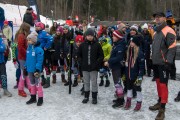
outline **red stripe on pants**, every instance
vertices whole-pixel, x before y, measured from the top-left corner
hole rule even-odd
[[[162,92],[161,93],[161,103],[167,103],[168,101],[168,88],[166,84],[164,83],[160,83],[160,88]]]
[[[160,83],[160,79],[158,78],[156,78],[156,82],[158,95],[161,99],[161,92]]]

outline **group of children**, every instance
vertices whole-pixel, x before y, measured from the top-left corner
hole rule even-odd
[[[142,100],[142,90],[141,85],[145,69],[145,58],[143,50],[141,41],[141,37],[138,33],[137,29],[139,29],[135,25],[130,28],[131,35],[128,39],[124,31],[125,25],[122,24],[120,28],[112,32],[112,42],[105,34],[97,38],[96,33],[92,28],[87,29],[84,33],[84,35],[78,33],[75,38],[73,36],[70,29],[68,25],[62,26],[57,26],[56,31],[53,35],[49,35],[44,29],[45,27],[43,23],[37,22],[35,26],[36,31],[32,31],[30,34],[30,25],[23,22],[16,34],[14,41],[11,46],[13,53],[12,51],[13,62],[16,68],[16,75],[17,85],[14,86],[14,88],[18,88],[18,95],[24,97],[28,96],[27,95],[24,90],[26,86],[31,94],[31,99],[25,103],[29,104],[36,103],[36,94],[38,95],[38,99],[37,106],[41,106],[43,103],[43,87],[46,88],[50,87],[50,78],[52,73],[52,83],[56,84],[56,77],[57,69],[60,68],[61,75],[61,79],[65,86],[71,84],[69,76],[67,81],[66,79],[65,72],[71,68],[69,68],[70,48],[70,42],[74,38],[73,50],[72,58],[72,69],[74,76],[74,80],[73,87],[78,86],[78,76],[83,77],[83,86],[82,90],[84,94],[84,98],[82,103],[86,103],[89,101],[90,89],[90,80],[92,85],[92,104],[97,104],[98,86],[97,81],[98,75],[98,71],[101,80],[99,86],[104,86],[104,77],[106,82],[104,87],[108,87],[110,84],[109,76],[111,71],[113,79],[115,90],[115,96],[117,99],[113,100],[112,108],[116,108],[124,106],[125,110],[130,109],[131,105],[131,101],[133,97],[133,91],[135,91],[137,95],[137,102],[134,110],[138,112],[141,108]],[[3,59],[3,54],[5,50],[5,46],[1,38],[0,56],[1,73],[2,86],[6,95],[12,96],[7,89],[7,77],[6,72],[2,72],[5,70],[5,63]],[[124,86],[127,90],[127,97],[125,101],[124,99],[125,93]],[[122,80],[125,75],[126,83],[124,84]],[[46,74],[45,76],[43,70],[44,70]]]
[[[93,29],[89,28],[84,34],[84,36],[78,34],[75,38],[75,42],[73,46],[73,56],[72,54],[73,62],[73,66],[71,69],[74,74],[74,87],[78,85],[77,79],[80,74],[83,79],[83,88],[85,99],[81,102],[86,103],[89,101],[90,89],[90,80],[92,83],[92,103],[97,105],[98,84],[97,86],[98,71],[100,74],[101,81],[99,86],[103,86],[105,76],[106,82],[105,87],[108,87],[110,85],[109,74],[111,68],[114,84],[116,89],[115,93],[117,98],[114,102],[113,108],[122,106],[124,103],[124,94],[122,82],[121,80],[122,74],[126,74],[127,82],[127,98],[125,108],[129,109],[131,105],[132,93],[132,89],[136,84],[137,96],[137,104],[135,110],[139,110],[141,107],[142,98],[141,91],[141,84],[143,75],[144,63],[144,57],[141,52],[141,49],[139,48],[140,44],[138,37],[132,37],[128,50],[124,36],[125,34],[121,31],[117,30],[113,32],[113,44],[106,36],[102,36],[98,39],[96,38],[96,34]],[[66,82],[65,76],[65,72],[69,65],[69,48],[70,46],[69,41],[73,38],[68,25],[63,26],[65,27],[57,26],[56,33],[52,36],[42,29],[44,29],[44,24],[38,21],[35,25],[36,32],[34,31],[30,33],[30,25],[23,22],[16,34],[14,42],[12,45],[13,57],[13,62],[17,70],[17,74],[20,70],[19,76],[17,75],[17,84],[14,88],[18,87],[18,95],[24,97],[28,96],[27,95],[24,90],[26,86],[31,94],[31,97],[27,104],[31,104],[36,102],[36,92],[38,95],[38,100],[37,105],[40,106],[43,104],[43,91],[42,86],[47,89],[50,85],[50,76],[52,72],[52,83],[56,83],[56,72],[58,67],[60,67],[61,79],[65,86],[70,85],[69,76]],[[46,79],[43,73],[44,69],[46,73]],[[127,72],[123,73],[123,68]]]

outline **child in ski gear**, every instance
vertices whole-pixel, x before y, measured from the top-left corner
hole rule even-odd
[[[125,66],[126,64],[126,77],[127,83],[126,81],[127,87],[127,98],[126,103],[124,108],[127,110],[128,109],[131,107],[131,100],[133,96],[132,90],[134,86],[137,93],[137,103],[135,108],[134,109],[135,111],[139,111],[141,108],[142,100],[141,85],[143,76],[144,68],[144,55],[140,48],[139,49],[140,44],[140,40],[138,36],[133,36],[131,39],[131,41],[127,51]]]
[[[11,47],[12,38],[13,34],[12,32],[12,28],[8,25],[10,23],[6,20],[5,19],[3,29],[3,33],[5,36],[8,42],[9,47]]]
[[[144,51],[146,62],[147,75],[150,77],[151,77],[151,72],[152,66],[151,62],[152,64],[152,60],[150,59],[151,49],[150,45],[152,44],[152,39],[151,35],[148,30],[148,25],[145,23],[142,28],[143,28],[142,34],[144,37]]]
[[[117,97],[116,101],[115,99],[114,102],[115,102],[112,106],[113,108],[122,107],[124,103],[123,86],[122,88],[121,77],[121,69],[124,65],[123,66],[124,55],[125,57],[126,44],[124,38],[123,33],[121,33],[121,32],[117,30],[113,32],[113,44],[114,44],[112,49],[110,57],[108,61],[104,63],[104,66],[109,66],[112,70],[112,75],[116,91],[115,92],[115,93]]]
[[[55,35],[56,33],[56,31],[58,27],[57,22],[53,22],[53,26],[50,28],[50,35]]]
[[[84,85],[85,97],[82,103],[87,103],[89,101],[90,87],[90,80],[92,83],[92,104],[97,104],[97,96],[98,90],[97,79],[98,71],[100,68],[103,62],[104,57],[103,52],[103,51],[100,44],[96,41],[94,35],[95,35],[95,31],[93,29],[89,28],[85,33],[85,42],[81,44],[79,48],[78,55],[82,69],[83,73]]]
[[[58,61],[60,58],[60,42],[62,38],[63,30],[63,28],[59,26],[56,31],[56,33],[54,37],[54,40],[52,44],[51,51],[52,51],[51,54],[52,61],[51,59],[52,63],[52,76],[53,80],[52,83],[56,83],[56,72],[57,68],[59,65],[58,66]]]
[[[46,73],[46,78],[47,76],[46,80],[43,73],[43,71],[40,72],[42,72],[42,76],[41,74],[43,88],[47,88],[50,87],[50,69],[51,57],[49,49],[51,48],[53,40],[53,37],[50,35],[45,31],[44,32],[44,27],[45,27],[43,23],[41,22],[37,22],[35,25],[36,32],[38,33],[38,42],[40,42],[40,46],[44,51],[44,55],[43,68],[44,66]]]
[[[17,44],[17,40],[13,40],[15,41],[11,44],[12,53],[12,57],[14,66],[16,69],[16,82],[17,82],[15,86],[14,85],[14,89],[17,89],[18,88],[19,80],[21,75],[21,71],[20,66],[18,59],[18,53]]]
[[[26,73],[26,68],[25,70],[24,65],[26,60],[26,56],[27,42],[26,38],[30,32],[30,25],[26,23],[22,23],[20,27],[15,36],[15,42],[16,40],[18,44],[17,49],[18,47],[18,60],[20,64],[21,74],[19,81],[18,90],[18,95],[23,97],[27,97],[27,95],[25,91],[24,90],[25,84],[24,86],[26,80],[26,82],[27,86],[30,92],[30,81]]]
[[[103,37],[101,37],[98,39],[100,44],[101,44],[103,50],[104,56],[104,60],[102,61],[107,62],[109,60],[112,48],[111,44],[109,43],[107,38]],[[111,84],[110,83],[108,75],[108,69],[110,69],[106,66],[104,66],[99,70],[101,81],[99,85],[99,86],[103,86],[104,85],[104,81],[103,78],[105,77],[106,78],[106,82],[105,87],[107,87]]]
[[[159,111],[155,119],[156,120],[163,120],[165,117],[165,108],[166,104],[168,101],[168,86],[169,72],[171,69],[171,65],[173,64],[173,60],[175,56],[176,50],[176,34],[173,29],[168,26],[167,27],[166,21],[165,14],[161,12],[156,12],[158,13],[153,14],[153,16],[155,19],[157,25],[155,31],[156,29],[156,31],[153,38],[152,49],[152,58],[154,75],[156,82],[157,86],[157,90],[159,98],[158,102],[154,105],[149,107],[149,109],[153,111],[158,110],[160,110]]]
[[[10,97],[13,95],[8,91],[7,86],[7,78],[6,69],[4,57],[4,53],[6,49],[6,47],[3,41],[2,36],[2,32],[0,35],[0,78],[2,85],[2,87],[4,91],[4,95],[6,95],[6,96]]]
[[[76,87],[78,84],[78,76],[80,73],[81,72],[79,68],[78,53],[79,46],[84,42],[83,37],[84,36],[78,35],[77,35],[75,39],[75,43],[73,45],[73,66],[72,64],[73,67],[72,68],[74,76],[74,80],[73,87]]]
[[[27,36],[28,44],[26,59],[25,67],[28,73],[29,79],[30,77],[31,87],[31,96],[30,100],[25,103],[28,104],[36,103],[36,94],[38,94],[38,99],[37,106],[41,106],[43,103],[43,89],[41,84],[40,75],[41,72],[43,67],[43,58],[44,52],[42,48],[38,46],[41,44],[38,41],[37,43],[37,38],[38,34],[35,32],[33,32]]]
[[[65,80],[65,73],[64,64],[66,67],[66,69],[68,72],[69,75],[68,66],[69,68],[69,56],[70,46],[70,42],[73,37],[69,27],[70,26],[66,25],[63,27],[63,34],[61,42],[60,51],[60,63],[62,74],[61,72],[62,81],[65,82],[64,86],[68,86],[69,84],[69,79],[70,79],[68,75],[68,82]]]

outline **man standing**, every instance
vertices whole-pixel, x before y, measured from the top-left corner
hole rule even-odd
[[[167,26],[165,14],[161,12],[156,12],[158,13],[153,14],[153,16],[155,19],[157,25],[155,29],[155,33],[153,38],[152,51],[152,59],[153,65],[154,75],[156,82],[157,86],[157,90],[159,98],[158,102],[154,105],[149,107],[149,109],[153,111],[158,110],[160,110],[159,111],[155,119],[156,120],[164,120],[165,116],[165,108],[166,104],[168,101],[168,79],[169,73],[171,66],[172,63],[173,65],[173,59],[175,55],[176,49],[176,35],[173,29]]]

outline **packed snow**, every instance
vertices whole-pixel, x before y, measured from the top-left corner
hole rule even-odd
[[[0,120],[25,120],[23,119],[30,120],[119,120],[154,120],[157,114],[157,110],[156,112],[149,111],[148,108],[151,104],[152,105],[157,102],[157,97],[156,86],[155,82],[151,81],[152,77],[148,77],[144,76],[144,79],[142,84],[143,102],[142,109],[138,112],[134,112],[133,109],[135,107],[136,101],[134,98],[132,102],[132,106],[130,110],[124,110],[123,108],[115,109],[111,107],[113,103],[112,100],[116,98],[114,98],[114,90],[112,77],[110,77],[111,85],[107,88],[103,87],[99,87],[98,98],[98,104],[96,105],[91,104],[91,100],[86,104],[81,103],[84,97],[81,95],[80,90],[82,86],[82,82],[76,87],[72,89],[72,94],[68,94],[68,87],[64,86],[60,79],[60,73],[57,74],[57,84],[51,84],[51,87],[47,89],[44,89],[44,103],[40,108],[35,104],[30,105],[26,105],[26,101],[29,101],[30,95],[27,89],[24,90],[28,93],[28,97],[25,98],[18,96],[18,90],[12,88],[16,83],[15,72],[15,68],[12,61],[8,61],[6,65],[7,68],[8,86],[9,91],[12,92],[13,96],[9,98],[3,95],[3,91],[1,88],[0,93],[3,96],[0,99]],[[169,80],[169,102],[166,109],[166,116],[165,120],[180,120],[180,103],[175,103],[174,99],[180,89],[180,81]],[[0,2],[0,6],[5,9],[5,14],[7,19],[14,21],[16,18],[16,25],[21,24],[21,21],[17,6],[8,4],[1,4]],[[177,73],[180,73],[180,61],[176,61]],[[25,13],[26,7],[24,6],[20,6],[22,16]],[[14,33],[18,28],[19,27],[14,27]],[[100,81],[98,77],[98,84]]]
[[[124,110],[123,108],[115,109],[112,108],[112,100],[116,98],[114,98],[114,89],[112,79],[110,76],[111,84],[108,88],[103,87],[99,87],[98,100],[98,104],[96,105],[91,104],[91,98],[88,104],[82,104],[81,102],[85,96],[80,95],[80,90],[82,86],[82,82],[76,87],[72,89],[72,94],[68,94],[68,87],[64,86],[60,79],[60,73],[57,74],[57,84],[51,84],[51,87],[47,89],[44,89],[44,103],[41,107],[37,107],[36,104],[26,105],[26,101],[29,101],[30,95],[27,89],[24,90],[28,93],[28,97],[24,98],[19,96],[18,95],[17,89],[13,89],[13,87],[16,83],[15,73],[15,69],[12,63],[12,61],[8,61],[6,67],[7,65],[8,87],[10,92],[12,92],[13,96],[9,98],[3,95],[3,90],[0,92],[2,96],[0,100],[0,120],[24,120],[22,119],[31,120],[89,120],[115,120],[119,119],[128,120],[154,120],[155,116],[156,116],[157,112],[148,111],[148,107],[156,102],[157,98],[156,86],[155,82],[151,81],[152,77],[150,78],[145,76],[143,82],[142,86],[143,100],[142,110],[138,112],[134,112],[133,109],[137,100],[133,99],[132,106],[130,110]],[[166,120],[179,120],[180,116],[180,103],[174,103],[174,99],[180,89],[180,81],[169,80],[169,102],[166,109]],[[180,61],[176,61],[177,68],[177,72],[180,73]]]
[[[22,22],[24,14],[25,14],[27,7],[25,6],[18,5],[20,6],[10,4],[6,4],[0,3],[0,7],[2,7],[4,9],[5,13],[5,19],[9,21],[13,21],[13,24],[17,26],[20,26]],[[52,20],[48,18],[47,18],[44,16],[40,15],[40,18],[41,22],[45,23],[43,24],[49,24],[47,25],[52,26]],[[53,20],[61,24],[64,24],[65,22],[65,20],[64,20],[58,19],[60,20]]]

